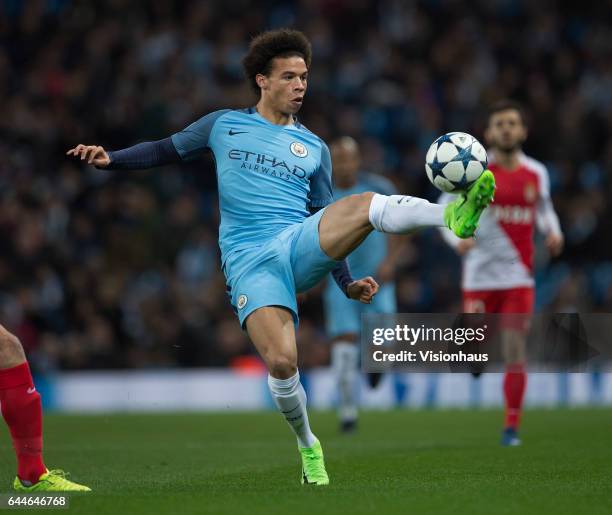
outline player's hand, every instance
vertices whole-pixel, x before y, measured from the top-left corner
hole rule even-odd
[[[361,301],[359,302],[370,304],[374,296],[378,291],[379,287],[378,283],[370,276],[354,281],[348,285],[347,290],[348,295],[351,299]]]
[[[86,145],[79,144],[74,148],[67,151],[66,155],[70,156],[79,157],[81,160],[100,168],[106,168],[110,163],[110,159],[107,153],[102,146]]]
[[[549,234],[546,239],[545,243],[550,253],[554,257],[560,255],[563,249],[564,245],[564,239],[563,235],[559,234]]]
[[[456,248],[457,253],[461,256],[465,255],[471,250],[475,247],[476,243],[474,239],[473,238],[470,238],[466,239],[462,239],[458,244]]]

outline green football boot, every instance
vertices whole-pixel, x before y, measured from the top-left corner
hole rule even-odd
[[[13,485],[15,491],[26,493],[43,492],[88,492],[92,490],[89,487],[76,483],[67,479],[68,474],[62,470],[59,469],[49,470],[41,475],[38,482],[26,487],[18,477],[15,478]]]
[[[493,173],[489,170],[485,170],[480,177],[467,192],[460,194],[459,198],[447,205],[444,215],[444,219],[447,226],[452,230],[454,234],[460,238],[465,239],[473,236],[477,228],[481,216],[483,212],[493,201],[495,189],[495,179]]]
[[[325,468],[324,458],[321,445],[318,438],[311,447],[299,448],[302,459],[302,484],[311,484],[320,486],[329,484],[329,478]]]

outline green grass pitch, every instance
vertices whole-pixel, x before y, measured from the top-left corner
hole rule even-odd
[[[612,513],[612,409],[527,410],[523,426],[524,445],[519,448],[502,448],[498,445],[501,411],[420,411],[364,412],[358,434],[339,436],[334,413],[312,413],[311,422],[324,447],[331,483],[329,487],[304,487],[299,483],[300,468],[294,440],[280,415],[274,412],[258,413],[78,416],[48,415],[45,419],[46,461],[49,467],[69,470],[73,478],[94,488],[92,495],[71,496],[70,514],[239,514],[337,514],[341,513],[480,514],[584,514]],[[0,480],[2,491],[7,492],[14,476],[14,459],[7,432],[4,428],[0,437],[2,462]]]

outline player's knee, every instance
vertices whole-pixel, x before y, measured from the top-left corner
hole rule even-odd
[[[520,348],[513,348],[506,352],[505,361],[508,365],[512,364],[523,363],[526,361],[526,354],[524,349]]]
[[[5,329],[0,326],[0,346],[3,350],[20,349],[22,348],[21,344],[18,338],[14,335]]]
[[[12,362],[24,359],[24,352],[21,343],[17,337],[2,327],[0,325],[0,356],[3,361],[8,361]]]
[[[505,362],[508,364],[524,362],[526,357],[526,339],[524,334],[522,331],[510,329],[502,330],[502,343],[504,351]]]
[[[296,357],[291,356],[284,354],[278,354],[268,359],[267,362],[269,373],[274,377],[284,379],[294,376],[297,371],[297,361]]]

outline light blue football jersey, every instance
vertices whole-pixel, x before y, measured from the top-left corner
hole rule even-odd
[[[253,108],[238,110],[222,110],[208,114],[172,136],[172,141],[182,160],[196,160],[209,150],[213,153],[216,164],[221,220],[219,231],[219,241],[223,263],[231,252],[255,246],[268,240],[290,225],[301,222],[310,215],[309,208],[324,207],[333,201],[331,181],[331,161],[328,147],[322,140],[299,123],[286,126],[275,125],[265,119]]]
[[[357,279],[370,275],[374,275],[379,266],[386,257],[388,248],[387,235],[381,232],[373,231],[368,236],[363,243],[352,252],[348,257],[349,266],[351,271],[351,275]],[[396,193],[395,187],[388,179],[376,174],[361,172],[358,176],[357,182],[353,187],[346,189],[341,189],[336,186],[333,187],[333,196],[335,200],[340,199],[349,195],[371,191],[386,195],[391,195]]]

